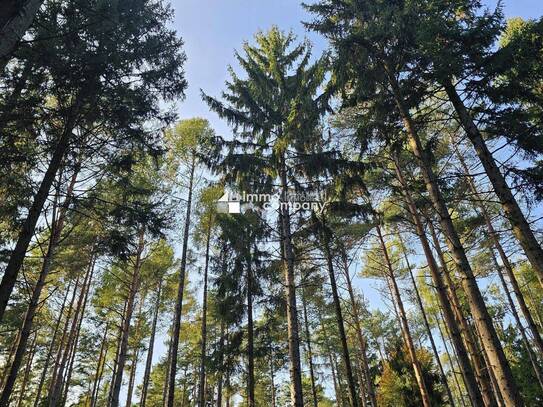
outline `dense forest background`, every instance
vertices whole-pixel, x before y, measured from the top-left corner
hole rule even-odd
[[[304,4],[303,26],[318,45],[277,23],[235,45],[233,66],[220,66],[227,78],[220,91],[203,87],[196,95],[185,69],[196,47],[186,45],[174,27],[174,11],[166,0],[5,0],[0,15],[0,406],[227,406],[363,407],[390,406],[543,406],[543,19],[534,14],[531,18],[505,18],[502,4],[490,7],[476,0],[320,0]],[[183,110],[187,95],[206,104],[209,113],[189,118]],[[219,133],[210,123],[218,116],[224,122]],[[223,201],[244,195],[237,214],[238,202]]]

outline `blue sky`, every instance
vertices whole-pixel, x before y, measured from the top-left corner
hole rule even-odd
[[[207,118],[220,135],[228,135],[228,126],[210,111],[200,98],[200,89],[211,95],[218,96],[223,88],[224,82],[227,78],[227,64],[235,66],[234,49],[240,49],[243,42],[251,39],[258,30],[267,30],[274,24],[285,30],[292,30],[301,37],[307,37],[315,44],[314,53],[320,53],[327,45],[316,33],[306,32],[300,21],[309,19],[298,0],[171,0],[175,11],[174,27],[185,41],[185,50],[188,59],[185,67],[189,86],[185,101],[179,104],[179,114],[181,118],[199,116]],[[506,16],[537,17],[543,15],[543,0],[504,0]],[[489,6],[494,7],[497,2],[493,0],[482,0]]]

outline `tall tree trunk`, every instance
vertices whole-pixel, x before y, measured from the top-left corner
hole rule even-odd
[[[330,231],[323,221],[322,241],[322,248],[325,255],[332,293],[336,319],[342,348],[343,363],[345,364],[345,369],[348,383],[350,403],[352,407],[358,407],[358,396],[356,392],[356,387],[349,352],[343,317],[333,264],[333,260],[330,245],[330,236],[331,232]]]
[[[397,234],[402,247],[403,255],[414,291],[417,304],[423,318],[423,322],[426,329],[429,341],[444,384],[449,400],[449,404],[454,407],[455,405],[451,390],[448,383],[446,374],[442,365],[429,321],[422,300],[412,269],[407,253],[406,254],[404,243],[400,233],[398,232]],[[473,372],[471,373],[473,381],[473,385],[477,386]],[[478,402],[481,403],[482,399]],[[470,370],[471,366],[469,366]]]
[[[281,243],[284,251],[283,262],[285,277],[285,285],[287,304],[287,316],[289,359],[290,387],[291,401],[292,407],[304,407],[301,374],[300,346],[298,316],[296,296],[296,288],[294,268],[294,255],[292,243],[291,226],[291,220],[289,211],[287,207],[283,207],[280,212],[281,232]],[[280,170],[282,203],[288,195],[288,190],[287,171],[284,157],[282,156]]]
[[[217,381],[218,383],[218,389],[217,394],[216,407],[222,407],[223,378],[224,364],[224,354],[225,332],[225,324],[224,320],[221,320],[220,330],[219,349],[219,368]]]
[[[139,349],[140,345],[141,344],[137,343],[133,352],[133,357],[131,363],[128,390],[127,388],[126,407],[131,407],[136,374],[139,357]],[[141,322],[143,318],[143,308],[145,301],[146,296],[144,292],[141,297],[138,308],[138,313],[136,326],[134,332],[134,338],[138,339],[141,327]]]
[[[33,325],[34,319],[40,303],[41,294],[47,278],[49,274],[54,254],[59,242],[64,225],[67,209],[70,203],[79,170],[77,168],[72,176],[66,192],[66,197],[57,214],[56,197],[54,203],[52,228],[47,250],[27,309],[19,337],[19,341],[17,347],[0,399],[0,405],[7,405],[9,401],[18,372],[22,362],[26,347]]]
[[[126,309],[126,314],[124,318],[121,333],[119,352],[116,370],[113,383],[113,387],[109,407],[119,407],[119,397],[122,384],[122,380],[127,356],[128,346],[128,341],[130,332],[130,328],[136,295],[139,289],[140,283],[140,272],[142,261],[142,255],[144,248],[144,228],[142,227],[139,233],[139,239],[132,279],[130,284]]]
[[[15,49],[20,40],[31,25],[37,12],[44,0],[27,0],[21,1],[11,0],[7,0],[0,10],[0,76],[3,72],[11,54]]]
[[[428,389],[423,376],[422,368],[418,359],[418,358],[411,334],[399,288],[396,281],[392,265],[382,233],[381,228],[378,224],[376,227],[377,233],[385,261],[387,270],[386,274],[391,290],[391,294],[397,310],[403,334],[412,364],[416,380],[419,390],[422,402],[424,407],[431,407]]]
[[[109,386],[108,396],[107,399],[107,403],[110,404],[113,394],[114,387],[114,383],[116,379],[116,374],[118,366],[120,350],[121,346],[121,340],[123,333],[124,319],[125,321],[129,296],[127,296],[124,302],[123,306],[123,310],[121,314],[121,321],[118,327],[118,331],[115,343],[116,343],[116,347],[115,354],[113,361],[112,371]]]
[[[140,401],[140,407],[145,407],[150,379],[151,370],[152,366],[152,362],[156,332],[160,307],[161,296],[162,288],[162,279],[160,279],[158,285],[156,296],[155,305],[150,337],[148,350],[147,354],[142,386]]]
[[[71,136],[75,123],[75,116],[71,113],[54,151],[38,190],[35,195],[34,199],[17,239],[16,245],[11,254],[0,284],[0,322],[2,321],[7,304],[17,280],[18,275],[23,263],[29,245],[35,230],[36,225],[50,190],[68,147]]]
[[[168,374],[168,381],[166,403],[166,407],[173,407],[175,395],[175,383],[177,368],[178,353],[181,322],[183,300],[186,270],[187,256],[189,235],[191,212],[192,199],[194,176],[196,164],[196,158],[193,153],[190,170],[188,195],[185,219],[183,242],[177,294],[174,316],[172,331],[170,360]]]
[[[252,267],[252,259],[249,259],[247,266],[247,317],[248,321],[247,326],[247,342],[248,372],[247,383],[248,407],[255,407],[255,388],[254,365],[254,335],[253,312],[253,293],[254,287]]]
[[[202,306],[201,345],[199,378],[198,397],[198,407],[205,407],[205,384],[206,374],[205,367],[207,343],[207,302],[208,276],[209,256],[211,233],[211,220],[210,218],[206,236],[205,262],[204,267],[204,280]]]
[[[512,372],[498,337],[482,295],[480,291],[464,248],[452,221],[449,211],[438,185],[437,179],[429,163],[428,157],[417,132],[412,118],[406,106],[395,75],[387,61],[385,61],[384,68],[387,77],[405,128],[407,132],[410,147],[417,159],[431,201],[437,213],[446,238],[447,243],[454,262],[462,276],[462,283],[478,331],[481,336],[482,345],[498,383],[502,396],[508,405],[520,406],[524,404],[513,377]]]
[[[454,355],[454,359],[449,350],[447,343],[446,337],[443,332],[440,324],[440,320],[434,315],[434,319],[440,335],[443,345],[449,361],[450,365],[451,374],[455,383],[458,393],[460,399],[463,407],[467,407],[464,399],[464,395],[462,389],[458,380],[457,373],[455,370],[455,362],[457,359],[455,352]],[[455,351],[453,346],[453,353]]]
[[[314,407],[318,407],[318,399],[317,395],[315,379],[313,362],[313,358],[311,342],[311,335],[309,327],[306,296],[304,287],[302,289],[302,301],[303,313],[305,332],[307,352],[307,356],[309,367],[310,378],[311,384],[312,402]]]
[[[36,331],[33,338],[27,358],[27,361],[24,373],[19,396],[17,404],[17,407],[21,406],[24,400],[26,394],[26,390],[33,361],[35,354],[38,332]]]
[[[49,366],[49,363],[53,353],[56,344],[56,340],[62,320],[62,318],[70,290],[71,289],[72,281],[70,281],[65,293],[58,317],[56,321],[53,333],[50,344],[47,351],[46,356],[44,360],[44,364],[36,392],[36,394],[33,405],[35,407],[37,407],[40,401],[41,394]]]
[[[100,352],[95,374],[94,380],[89,403],[90,407],[95,407],[98,393],[100,380],[103,372],[106,360],[108,347],[107,335],[109,330],[109,323],[106,324],[100,347]]]
[[[493,251],[491,251],[491,255],[504,292],[512,315],[520,332],[522,340],[531,363],[535,374],[541,388],[543,391],[543,373],[536,356],[531,347],[532,346],[527,336],[514,302],[508,288],[505,278],[501,272],[500,267]]]
[[[69,361],[73,345],[77,334],[79,323],[79,318],[83,313],[88,290],[90,286],[94,269],[95,258],[93,254],[90,263],[86,272],[79,296],[74,315],[67,338],[67,342],[64,351],[60,350],[62,357],[55,376],[53,376],[51,390],[48,396],[48,405],[51,407],[55,407],[61,404],[64,385],[65,384],[64,377],[66,369],[69,367]]]
[[[543,288],[543,249],[534,235],[530,227],[508,185],[474,121],[457,92],[455,87],[450,80],[446,80],[443,84],[448,97],[453,105],[461,124],[464,129],[476,152],[503,208],[505,215],[511,224],[513,232],[523,249],[539,280]]]
[[[273,349],[272,347],[270,354],[270,389],[271,403],[271,407],[276,407],[276,398],[275,377],[275,361]],[[218,406],[216,407],[220,407],[222,406]]]
[[[493,407],[497,405],[495,397],[493,393],[490,375],[490,370],[486,364],[485,360],[479,349],[471,328],[462,311],[462,308],[456,290],[454,282],[453,282],[442,251],[440,242],[437,236],[432,220],[428,218],[428,226],[441,267],[448,291],[448,296],[453,310],[455,314],[455,318],[460,328],[464,341],[466,347],[471,357],[483,399],[484,405]]]
[[[522,293],[511,263],[500,241],[500,238],[494,227],[489,213],[482,200],[464,159],[458,150],[455,145],[456,155],[461,165],[466,176],[471,191],[474,195],[476,203],[485,221],[486,226],[494,246],[498,252],[503,265],[524,318],[527,323],[538,351],[543,357],[543,340],[540,334]],[[498,266],[497,271],[501,280],[503,280],[502,268]]]
[[[471,366],[467,351],[462,340],[461,333],[456,322],[454,312],[447,294],[447,288],[439,269],[427,238],[421,218],[410,192],[408,186],[401,169],[397,156],[394,156],[394,161],[396,176],[399,182],[412,219],[415,225],[416,233],[422,246],[431,276],[441,308],[442,308],[448,330],[451,334],[451,340],[455,350],[471,403],[474,407],[483,406],[483,398],[478,388],[476,378],[473,370]]]
[[[333,383],[336,401],[337,406],[343,407],[343,404],[341,396],[341,392],[339,388],[336,372],[334,361],[331,353],[328,354],[330,366]]]
[[[362,331],[361,318],[359,306],[355,296],[349,271],[349,267],[346,250],[342,246],[341,251],[343,264],[343,268],[351,305],[357,339],[360,347],[360,352],[362,363],[363,383],[365,383],[366,392],[369,397],[370,401],[372,407],[377,407],[376,394],[374,384],[371,376],[367,352],[367,343]]]

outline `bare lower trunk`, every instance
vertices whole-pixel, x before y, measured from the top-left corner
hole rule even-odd
[[[305,332],[307,352],[307,356],[309,367],[310,378],[311,384],[312,402],[314,407],[318,407],[318,401],[316,387],[314,371],[312,350],[311,341],[307,309],[307,305],[305,295],[305,291],[306,290],[302,289],[302,301],[303,313]]]
[[[300,346],[299,333],[297,304],[296,297],[296,288],[294,268],[294,256],[292,244],[291,227],[291,222],[288,208],[283,208],[280,215],[281,229],[281,242],[284,252],[284,258],[282,259],[285,276],[285,285],[287,304],[288,344],[289,352],[289,359],[290,389],[291,401],[292,407],[304,407],[301,374]],[[281,165],[281,182],[282,200],[286,199],[288,192],[288,186],[286,168],[283,157]]]
[[[26,388],[29,380],[29,377],[33,361],[35,355],[36,345],[38,333],[36,331],[33,338],[27,358],[27,361],[24,373],[19,396],[17,404],[17,407],[21,406],[24,400],[25,396],[27,396],[26,392]]]
[[[140,273],[142,258],[141,258],[144,247],[144,229],[142,228],[139,234],[139,240],[134,268],[130,285],[129,290],[125,316],[124,316],[121,334],[119,352],[116,371],[114,376],[113,385],[109,407],[119,407],[119,397],[122,384],[122,380],[128,351],[128,341],[130,332],[130,328],[136,295],[139,289],[140,281]]]
[[[155,306],[152,325],[151,329],[151,333],[149,341],[149,345],[147,354],[142,386],[140,401],[140,407],[145,407],[146,403],[148,389],[150,382],[150,376],[151,372],[155,338],[160,306],[162,287],[162,279],[160,279],[158,285],[156,296]]]
[[[325,224],[323,226],[325,230],[322,233],[322,246],[326,259],[332,294],[335,312],[336,320],[342,348],[343,363],[345,364],[345,368],[349,390],[349,397],[351,406],[356,407],[358,406],[358,396],[356,392],[356,386],[353,373],[348,346],[343,317],[333,264],[332,254],[330,248],[330,232]]]
[[[182,310],[184,291],[186,269],[188,246],[190,223],[192,201],[193,185],[196,162],[195,156],[193,154],[191,165],[189,180],[189,184],[187,204],[185,219],[183,242],[180,268],[176,302],[172,330],[170,359],[168,373],[168,379],[167,394],[165,407],[174,407],[175,391],[175,381],[176,377],[181,323]]]
[[[90,397],[89,403],[90,407],[95,407],[97,397],[98,393],[101,376],[103,372],[107,355],[107,336],[109,329],[109,324],[106,324],[104,331],[100,348],[100,352],[95,374],[94,379],[93,385]]]
[[[205,261],[204,270],[204,284],[203,288],[202,311],[201,340],[200,353],[200,363],[198,395],[198,403],[199,407],[205,407],[205,384],[206,374],[205,367],[207,343],[207,296],[208,276],[209,254],[211,234],[211,218],[209,222],[206,239]]]
[[[251,264],[249,262],[247,269],[247,317],[248,321],[247,328],[247,352],[248,362],[247,383],[248,405],[250,407],[255,407],[255,388],[254,365],[254,338],[253,315],[253,280]]]
[[[222,407],[223,378],[224,364],[224,354],[225,332],[225,324],[223,320],[221,320],[220,330],[219,349],[219,368],[217,381],[218,383],[217,397],[216,402],[216,407]]]
[[[447,287],[443,279],[443,276],[439,269],[427,238],[421,218],[406,181],[403,174],[397,157],[394,157],[395,170],[397,178],[401,185],[403,194],[416,229],[416,232],[422,246],[437,296],[445,318],[445,322],[451,335],[451,340],[457,356],[463,377],[472,405],[475,407],[483,405],[483,398],[478,388],[476,378],[473,370],[471,366],[467,351],[462,340],[461,333],[458,327],[450,301],[447,295]]]
[[[398,109],[402,117],[409,139],[410,148],[416,157],[431,201],[438,216],[453,260],[462,277],[462,284],[478,331],[481,336],[481,340],[484,350],[497,381],[501,394],[508,405],[520,406],[525,405],[515,382],[509,365],[481,293],[478,286],[460,238],[455,228],[435,175],[429,164],[428,158],[411,117],[405,106],[396,78],[389,65],[385,64],[384,68],[388,77],[390,86],[395,98]]]
[[[381,228],[378,224],[376,228],[379,240],[385,261],[387,270],[387,278],[389,282],[392,297],[397,309],[402,331],[412,364],[415,377],[419,390],[423,407],[431,407],[428,389],[425,382],[422,370],[416,351],[411,334],[401,296],[396,280],[394,276],[394,271],[389,257],[388,250],[381,231]]]
[[[345,248],[342,248],[342,253],[343,267],[349,295],[357,339],[359,344],[362,363],[363,382],[365,385],[366,392],[369,397],[370,401],[372,407],[377,407],[376,395],[373,381],[371,376],[367,352],[367,344],[362,331],[361,319],[359,305],[356,300],[349,272],[349,267]]]
[[[458,94],[453,84],[449,81],[445,81],[444,86],[446,92],[458,115],[458,117],[479,158],[501,204],[505,215],[511,224],[515,236],[523,249],[537,276],[543,288],[543,249],[537,240],[532,231],[528,222],[524,216],[504,177],[501,173],[479,130],[475,124],[467,109]],[[504,378],[497,374],[499,384]],[[500,388],[505,386],[502,383]],[[504,395],[507,400],[509,398]]]

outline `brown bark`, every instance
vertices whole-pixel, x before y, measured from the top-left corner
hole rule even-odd
[[[97,399],[101,377],[103,373],[107,355],[108,348],[108,344],[107,337],[109,329],[109,323],[107,323],[105,327],[100,347],[100,352],[95,374],[94,380],[89,403],[90,407],[95,407]]]
[[[294,256],[292,243],[291,224],[290,214],[288,208],[282,208],[279,219],[281,223],[281,241],[283,253],[282,259],[285,276],[285,285],[287,304],[287,315],[289,362],[290,386],[291,401],[292,407],[304,407],[301,374],[300,346],[298,316],[296,296],[296,288],[294,268]],[[281,183],[282,200],[288,195],[288,185],[285,161],[283,156],[281,163],[280,173]]]
[[[202,311],[201,339],[200,350],[201,351],[200,358],[199,384],[198,391],[198,407],[205,407],[205,400],[206,396],[205,391],[205,384],[206,374],[205,367],[207,343],[207,298],[208,276],[209,256],[211,233],[211,219],[209,219],[209,223],[207,231],[206,242],[204,272],[204,284],[203,288]]]
[[[309,367],[310,378],[311,384],[312,402],[314,407],[318,407],[318,401],[315,380],[313,361],[313,356],[312,352],[311,339],[309,325],[307,308],[307,304],[305,296],[305,291],[306,290],[302,289],[302,300],[303,314],[305,333],[307,352],[307,356]]]
[[[33,338],[27,357],[27,361],[24,373],[19,396],[17,404],[17,407],[20,407],[22,404],[26,395],[26,389],[29,379],[30,372],[35,354],[38,332],[36,331]]]
[[[160,279],[158,285],[156,296],[154,312],[152,325],[150,338],[148,348],[142,386],[140,401],[140,407],[145,407],[146,403],[148,389],[150,382],[150,378],[155,339],[160,306],[162,287],[162,279]]]
[[[389,63],[385,60],[384,69],[387,77],[405,128],[407,132],[410,147],[418,162],[431,201],[438,215],[450,251],[456,266],[462,277],[462,284],[467,297],[471,312],[480,335],[484,351],[499,385],[500,391],[506,403],[516,406],[520,406],[524,404],[515,382],[508,362],[496,332],[467,257],[466,253],[459,236],[454,226],[447,206],[438,185],[436,176],[430,166],[429,161],[410,114],[405,106],[395,74],[391,69]]]
[[[255,407],[255,388],[254,365],[254,335],[253,312],[253,292],[254,286],[251,263],[249,262],[247,269],[247,317],[248,321],[247,326],[247,342],[248,340],[247,348],[248,366],[247,383],[248,405],[250,407]]]
[[[143,227],[139,233],[139,240],[137,250],[135,257],[135,262],[129,289],[125,315],[123,321],[121,332],[119,351],[116,371],[114,377],[110,402],[109,407],[119,407],[119,398],[122,381],[127,355],[131,321],[136,297],[140,284],[140,272],[142,261],[142,255],[144,248],[144,231]]]
[[[424,407],[431,407],[428,389],[425,382],[421,366],[416,353],[416,349],[411,334],[399,288],[396,281],[393,268],[382,233],[381,228],[378,224],[376,228],[377,233],[387,268],[386,277],[389,282],[392,297],[396,307],[403,335],[409,354],[422,402]]]
[[[331,287],[337,325],[342,347],[342,355],[348,383],[350,403],[352,407],[357,407],[359,398],[356,391],[356,387],[349,352],[342,310],[337,285],[330,244],[330,232],[323,221],[322,241],[321,239],[322,249],[325,255],[330,282]]]
[[[483,401],[482,396],[478,388],[476,378],[470,363],[467,350],[463,343],[460,330],[459,330],[451,304],[447,295],[448,288],[443,279],[443,276],[439,269],[427,238],[421,218],[415,203],[411,195],[406,181],[400,167],[397,157],[394,157],[394,163],[396,176],[401,185],[403,195],[415,227],[417,235],[422,246],[431,276],[441,308],[445,317],[445,322],[451,335],[451,341],[454,347],[471,403],[474,407],[483,405]]]
[[[173,407],[175,395],[175,383],[177,368],[177,364],[181,323],[182,310],[184,291],[188,247],[190,223],[194,176],[196,164],[196,158],[193,153],[190,170],[189,181],[187,204],[185,219],[183,242],[176,303],[172,330],[170,359],[168,373],[168,381],[166,401],[166,407]]]
[[[135,377],[138,363],[139,359],[140,343],[137,343],[133,352],[133,357],[131,363],[129,381],[128,385],[126,403],[126,407],[132,407],[132,400],[135,381]],[[145,303],[145,299],[146,297],[144,292],[139,301],[137,323],[134,332],[134,338],[138,339],[141,326],[141,322],[143,318],[143,307]]]
[[[219,369],[217,383],[218,381],[218,389],[217,394],[216,407],[222,407],[223,378],[224,364],[224,354],[225,332],[225,321],[221,320],[220,330],[219,349]]]
[[[351,305],[352,312],[358,344],[360,348],[360,352],[362,364],[361,368],[364,380],[361,382],[365,384],[365,389],[370,401],[372,407],[377,407],[377,404],[375,388],[371,375],[367,353],[367,343],[362,331],[359,305],[356,300],[349,272],[349,268],[346,251],[344,247],[342,247],[342,252],[343,268]]]
[[[446,92],[458,116],[459,120],[474,148],[483,166],[487,176],[493,186],[495,192],[501,203],[505,216],[512,225],[513,233],[521,245],[539,280],[543,288],[543,248],[537,240],[516,200],[499,168],[474,121],[457,92],[455,87],[449,79],[443,83]]]

